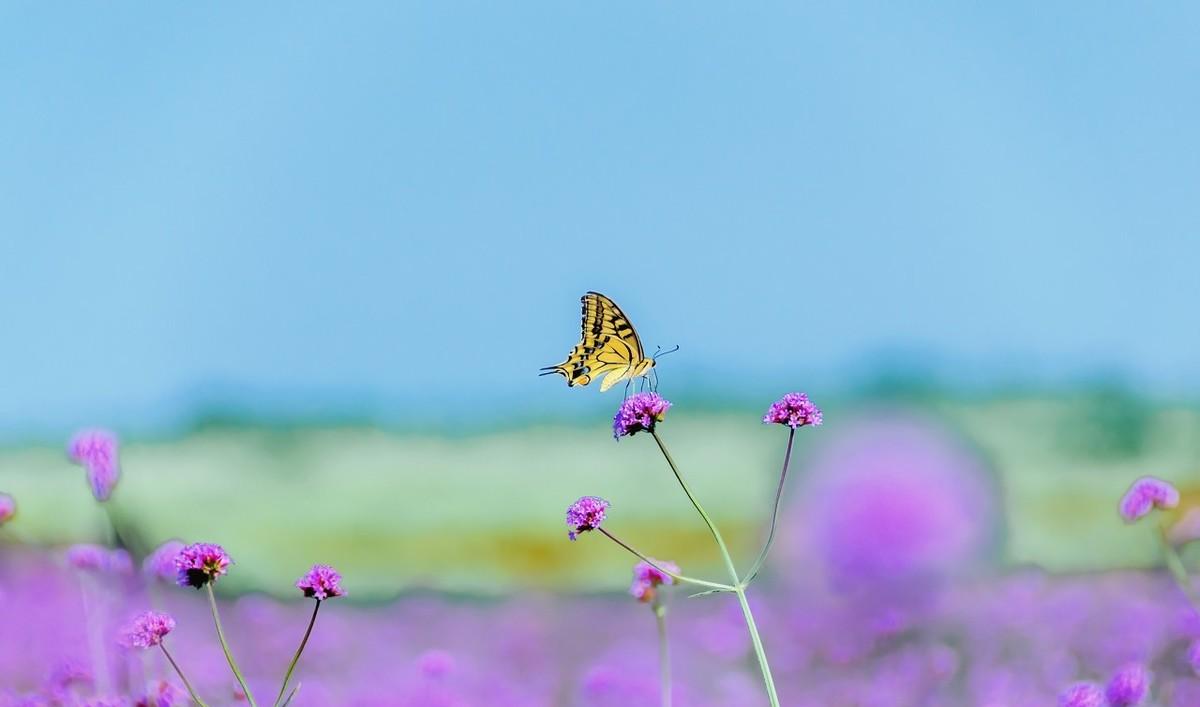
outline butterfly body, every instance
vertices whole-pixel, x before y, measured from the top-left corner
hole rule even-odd
[[[606,391],[622,380],[631,380],[647,375],[655,364],[654,358],[645,356],[640,339],[626,316],[610,298],[597,292],[589,292],[581,298],[582,308],[581,340],[569,353],[565,361],[559,364],[543,368],[543,375],[558,374],[563,376],[569,386],[585,386],[603,375],[600,390]]]

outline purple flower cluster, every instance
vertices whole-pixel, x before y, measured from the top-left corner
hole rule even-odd
[[[792,392],[785,395],[771,405],[763,418],[763,424],[782,424],[794,429],[804,426],[813,426],[822,424],[822,412],[809,399],[805,393]]]
[[[1145,476],[1134,481],[1130,488],[1121,499],[1119,505],[1119,513],[1126,523],[1131,523],[1150,513],[1154,509],[1171,509],[1178,505],[1180,497],[1178,490],[1170,483],[1152,476]]]
[[[657,587],[664,585],[671,585],[675,582],[671,576],[661,571],[656,567],[645,561],[639,561],[633,569],[633,580],[629,592],[634,598],[643,603],[652,603],[657,597]],[[655,565],[677,575],[681,572],[679,568],[674,562],[654,560]]]
[[[221,576],[227,573],[228,566],[234,562],[225,550],[219,545],[207,543],[196,543],[182,548],[175,556],[176,580],[180,586],[200,589],[210,582],[214,582]]]
[[[79,432],[72,438],[68,446],[68,454],[71,460],[83,466],[94,497],[101,502],[107,501],[116,485],[120,474],[117,438],[110,431],[99,429],[92,429]]]
[[[152,611],[147,611],[138,615],[125,629],[122,636],[122,643],[128,647],[132,647],[145,649],[161,644],[165,636],[175,628],[175,620],[168,614]]]
[[[321,564],[315,564],[306,574],[297,581],[296,587],[302,590],[305,597],[314,598],[321,601],[329,598],[343,596],[347,593],[340,586],[341,576],[332,566]]]
[[[1143,703],[1148,695],[1152,678],[1150,673],[1142,664],[1132,663],[1119,668],[1110,679],[1105,690],[1105,695],[1110,707],[1135,707]]]
[[[569,539],[573,541],[577,538],[578,534],[599,528],[606,517],[607,510],[610,506],[609,502],[601,498],[593,496],[583,496],[569,506],[566,512],[566,523],[570,529],[568,535]]]
[[[641,431],[653,432],[656,424],[664,420],[671,403],[657,393],[649,392],[642,392],[634,395],[623,401],[613,419],[613,434],[615,439],[625,436],[631,436]]]

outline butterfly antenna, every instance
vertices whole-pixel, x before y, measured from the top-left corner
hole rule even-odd
[[[661,357],[675,352],[679,350],[681,346],[677,345],[672,348],[664,351],[661,350],[661,346],[659,349],[652,358],[652,359],[656,360]]]

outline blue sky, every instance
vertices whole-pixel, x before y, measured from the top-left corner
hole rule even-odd
[[[897,351],[963,380],[1005,378],[1057,382],[1108,371],[1165,391],[1197,390],[1200,134],[1196,6],[1014,3],[838,6],[596,3],[301,3],[233,8],[194,3],[71,6],[21,1],[0,6],[0,195],[0,429],[55,429],[112,419],[151,426],[201,399],[277,400],[318,410],[334,399],[445,410],[472,398],[542,410],[569,409],[582,394],[532,374],[561,357],[577,338],[577,296],[595,288],[620,301],[648,343],[684,347],[664,363],[664,383],[832,389]]]

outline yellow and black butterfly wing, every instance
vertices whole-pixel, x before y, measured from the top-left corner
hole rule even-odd
[[[641,375],[653,365],[653,360],[645,358],[641,343],[631,323],[617,305],[605,295],[595,292],[589,292],[581,298],[582,307],[581,340],[571,351],[564,362],[543,369],[543,375],[557,373],[565,377],[569,386],[586,386],[594,379],[604,375],[600,391],[606,391],[619,381]]]

